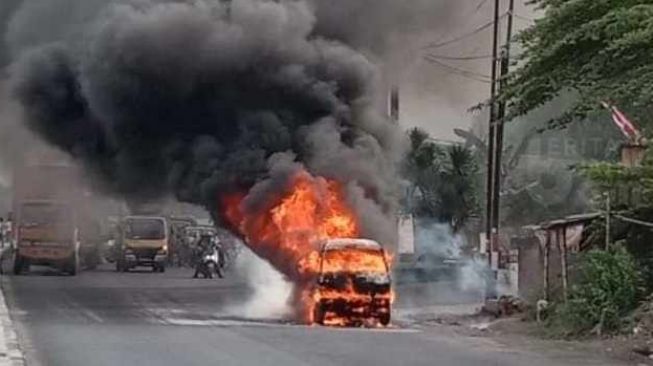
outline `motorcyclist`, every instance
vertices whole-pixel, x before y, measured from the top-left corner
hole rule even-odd
[[[215,242],[214,238],[210,235],[202,235],[198,241],[196,250],[195,254],[196,260],[195,272],[192,278],[198,278],[201,271],[202,261],[202,257],[207,253],[211,253],[217,251],[219,259],[217,265],[218,267],[216,272],[219,278],[222,278],[222,270],[221,270],[224,265],[224,255],[221,247]]]

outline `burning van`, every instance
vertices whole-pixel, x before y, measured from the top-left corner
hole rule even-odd
[[[313,318],[314,323],[326,325],[359,325],[371,322],[377,322],[383,325],[388,325],[391,317],[391,308],[393,297],[387,252],[375,241],[363,239],[331,239],[325,241],[321,246],[319,262],[319,270],[314,288],[312,290],[312,297],[314,301]]]

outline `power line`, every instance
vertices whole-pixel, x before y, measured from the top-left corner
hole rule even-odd
[[[433,43],[423,46],[422,49],[429,49],[440,48],[447,45],[455,43],[468,38],[477,34],[494,25],[494,21],[485,24],[474,30],[473,31],[451,39],[450,40],[438,43]],[[498,20],[500,20],[505,17],[507,13],[499,17]]]
[[[425,57],[423,58],[429,62],[437,64],[455,71],[463,73],[480,78],[487,79],[488,81],[490,80],[490,76],[480,73],[473,71],[460,68],[459,68],[455,66],[444,63],[436,59],[430,57],[430,55],[424,56]]]
[[[487,83],[492,83],[489,76],[460,68],[444,63],[434,58],[428,56],[424,56],[424,59],[429,62],[436,65],[448,70],[453,73],[466,78],[480,82]]]
[[[486,0],[481,0],[477,6],[476,5],[475,11],[474,13],[478,12],[485,4],[488,1]]]
[[[459,56],[450,56],[446,55],[428,54],[428,56],[434,58],[444,60],[464,61],[471,60],[475,60],[490,59],[494,56],[490,55],[481,55]]]
[[[529,22],[535,22],[536,20],[536,19],[524,16],[518,14],[513,12],[513,16],[518,19]]]
[[[482,8],[487,2],[487,0],[480,0],[474,9],[474,10],[465,15],[464,15],[463,19],[469,20],[473,18]],[[447,27],[441,36],[439,36],[437,40],[433,43],[437,43],[442,42],[442,40],[448,37],[451,33],[451,27]],[[468,23],[469,22],[465,22],[461,27],[466,27]]]

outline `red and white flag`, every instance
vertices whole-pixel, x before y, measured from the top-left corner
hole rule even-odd
[[[606,102],[602,102],[602,104],[605,108],[610,110],[612,114],[612,118],[614,122],[620,130],[625,136],[633,141],[638,141],[641,136],[640,132],[637,128],[617,107],[610,104]]]

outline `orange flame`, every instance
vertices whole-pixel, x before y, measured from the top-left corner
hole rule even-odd
[[[243,236],[253,251],[267,259],[290,278],[307,277],[317,272],[316,262],[319,256],[315,243],[325,239],[343,237],[359,237],[359,225],[353,211],[346,203],[343,190],[340,183],[313,176],[302,170],[292,178],[289,192],[279,199],[278,203],[271,208],[252,214],[243,212],[240,206],[245,196],[241,194],[231,195],[223,198],[224,215],[230,224]]]
[[[258,255],[268,260],[273,266],[296,284],[297,288],[296,301],[301,304],[302,318],[310,322],[315,297],[336,296],[327,294],[316,295],[312,286],[320,270],[320,249],[318,245],[321,241],[337,238],[356,238],[360,236],[360,226],[354,211],[348,206],[342,185],[335,181],[313,176],[304,171],[299,171],[289,182],[289,189],[280,197],[271,197],[272,202],[264,209],[254,212],[245,212],[242,205],[245,196],[241,194],[230,195],[222,198],[223,215],[231,226],[243,236],[248,246]],[[322,262],[323,271],[387,271],[385,258],[360,251],[349,251],[330,257]],[[355,298],[360,296],[354,290],[340,292],[339,296]]]

